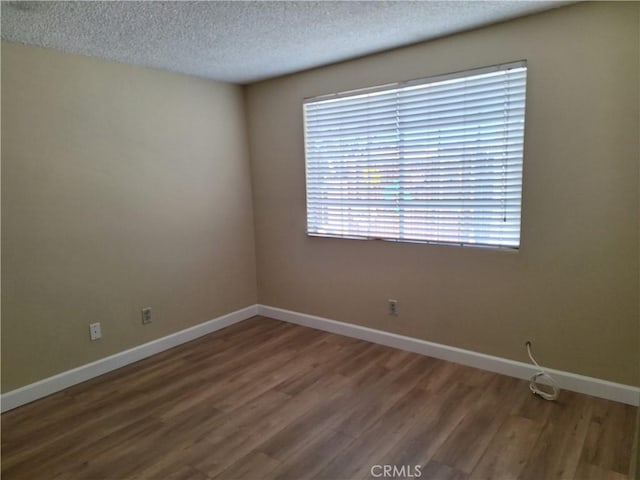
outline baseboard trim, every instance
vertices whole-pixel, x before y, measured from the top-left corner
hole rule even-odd
[[[252,305],[164,337],[36,382],[0,395],[0,411],[5,412],[148,357],[257,315],[261,315],[279,320],[392,347],[526,380],[535,372],[535,368],[529,364],[392,333],[265,305]],[[640,388],[553,369],[547,369],[556,379],[563,389],[586,394],[635,406],[640,406]]]
[[[169,335],[70,370],[47,378],[6,393],[0,396],[0,410],[4,412],[15,408],[52,394],[69,387],[101,375],[156,354],[257,315],[258,308],[255,304]]]
[[[258,314],[279,320],[388,346],[473,367],[517,378],[527,379],[536,372],[535,367],[529,364],[414,338],[374,329],[265,305],[257,305]],[[568,390],[635,406],[640,406],[640,388],[558,370],[548,369],[546,370],[555,377],[561,388]]]

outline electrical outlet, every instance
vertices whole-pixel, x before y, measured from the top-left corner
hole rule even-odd
[[[142,324],[148,324],[152,322],[152,311],[151,307],[145,307],[143,308],[142,309]]]
[[[388,314],[390,315],[397,316],[398,314],[398,301],[394,299],[388,299]]]
[[[98,321],[97,323],[93,323],[89,325],[90,333],[90,337],[92,341],[100,339],[102,336],[101,329],[101,325]]]

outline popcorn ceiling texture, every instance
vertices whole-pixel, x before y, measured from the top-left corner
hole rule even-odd
[[[169,70],[233,83],[248,83],[369,54],[552,8],[571,2],[509,1],[301,1],[115,2],[15,2],[2,2],[2,40],[45,47],[127,63]]]

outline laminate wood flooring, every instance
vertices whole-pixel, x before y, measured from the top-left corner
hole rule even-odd
[[[636,408],[563,390],[558,402],[547,402],[532,395],[524,381],[362,341],[260,317],[256,317],[3,414],[1,474],[3,479],[165,479],[169,480],[248,479],[320,479],[411,478],[465,480],[626,479],[630,470]]]

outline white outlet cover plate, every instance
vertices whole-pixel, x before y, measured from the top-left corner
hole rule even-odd
[[[96,340],[100,338],[101,338],[102,334],[101,333],[101,325],[98,321],[98,323],[93,323],[89,325],[90,330],[90,334],[91,340]]]

